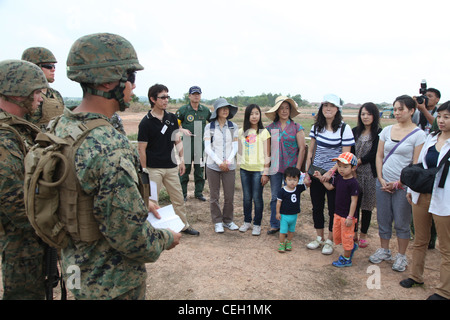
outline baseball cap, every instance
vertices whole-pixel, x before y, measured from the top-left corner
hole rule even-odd
[[[202,92],[200,87],[196,86],[192,86],[189,90],[189,94],[197,93],[201,94]]]
[[[337,158],[333,158],[332,161],[339,161],[345,164],[350,164],[354,166],[358,165],[357,164],[357,158],[353,153],[349,152],[347,152],[340,154]]]

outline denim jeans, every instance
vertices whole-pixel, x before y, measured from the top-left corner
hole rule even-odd
[[[252,223],[252,202],[254,202],[255,210],[255,214],[253,224],[260,226],[262,218],[263,212],[263,187],[261,183],[261,172],[257,171],[248,171],[240,168],[240,174],[243,193],[244,222]]]
[[[278,193],[282,186],[283,180],[283,173],[277,172],[276,174],[270,175],[271,194],[271,198],[270,205],[271,211],[270,224],[271,228],[275,228],[276,229],[280,228],[280,221],[276,219],[276,211],[277,197]]]

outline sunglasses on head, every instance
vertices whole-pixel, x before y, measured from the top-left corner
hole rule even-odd
[[[49,70],[53,69],[57,69],[56,68],[55,64],[41,64],[41,66],[40,64],[41,68],[49,69]]]

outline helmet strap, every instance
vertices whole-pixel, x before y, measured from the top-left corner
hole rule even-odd
[[[3,95],[0,94],[1,98],[20,107],[27,110],[27,114],[32,115],[34,114],[35,110],[32,108],[34,100],[34,95],[32,94],[27,97],[26,98],[25,100],[21,101],[17,101],[17,100],[7,96]]]
[[[81,84],[81,86],[83,90],[83,94],[88,93],[94,95],[103,97],[107,99],[114,99],[119,102],[119,110],[121,111],[125,111],[125,109],[129,107],[130,104],[125,102],[124,99],[124,90],[126,86],[127,78],[123,77],[119,82],[119,83],[116,87],[109,91],[104,91],[98,90],[86,84]]]

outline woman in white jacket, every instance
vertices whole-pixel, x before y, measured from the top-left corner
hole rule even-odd
[[[434,219],[438,236],[439,246],[441,254],[440,283],[436,289],[436,293],[429,297],[429,299],[450,299],[450,186],[450,174],[447,175],[443,189],[438,186],[445,167],[445,164],[439,171],[435,178],[432,194],[420,194],[409,189],[407,196],[408,200],[412,205],[414,225],[415,227],[415,238],[413,248],[413,259],[410,277],[401,281],[400,284],[404,287],[409,288],[415,285],[423,284],[423,275],[425,260],[430,234],[432,219]],[[450,100],[438,108],[437,122],[439,127],[439,131],[428,136],[417,161],[423,163],[424,168],[437,167],[441,160],[447,153],[450,149]]]

